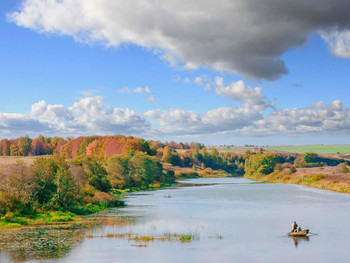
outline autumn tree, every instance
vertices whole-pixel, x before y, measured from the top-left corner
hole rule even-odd
[[[10,148],[11,143],[10,142],[8,139],[3,139],[2,141],[1,139],[2,152],[1,152],[3,156],[10,156],[11,151]]]
[[[22,137],[19,138],[18,143],[18,154],[22,156],[26,156],[30,153],[31,147],[32,139],[29,138],[27,134],[26,136]]]

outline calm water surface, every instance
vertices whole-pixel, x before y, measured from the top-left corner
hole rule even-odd
[[[26,262],[84,262],[88,263],[99,262],[260,262],[349,262],[350,254],[350,195],[341,194],[294,185],[272,184],[253,184],[248,180],[240,178],[223,178],[219,179],[194,179],[185,181],[189,183],[206,184],[202,186],[192,186],[148,192],[140,192],[129,195],[126,199],[127,207],[110,210],[108,214],[101,216],[102,224],[80,231],[69,249],[65,253],[57,252],[61,258],[40,260],[33,259],[25,261],[25,255],[17,259]],[[292,239],[286,235],[294,219],[303,228],[309,228],[313,235],[306,239]],[[148,242],[137,241],[129,237],[143,236],[165,237],[168,233],[173,237],[168,240],[156,240]],[[0,255],[0,263],[15,262],[16,255],[3,249]],[[194,237],[190,242],[179,242],[177,235],[190,234]],[[74,236],[75,230],[64,234]]]

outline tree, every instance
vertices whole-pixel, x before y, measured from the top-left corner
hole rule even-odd
[[[16,146],[13,142],[10,146],[10,156],[18,156],[18,149],[17,144]]]
[[[303,153],[302,155],[295,159],[294,164],[298,167],[315,167],[320,166],[320,163],[318,161],[318,157],[317,153],[309,152],[305,152],[307,153]]]
[[[22,156],[26,156],[30,153],[31,147],[32,139],[29,138],[27,134],[26,136],[22,137],[19,138],[18,143],[18,154]]]
[[[248,176],[257,175],[266,175],[273,172],[276,164],[279,162],[280,158],[277,154],[271,153],[262,153],[264,154],[251,155],[247,161],[246,159],[245,165],[245,169],[246,173]]]
[[[113,188],[118,189],[123,189],[127,182],[126,181],[126,176],[128,173],[128,169],[127,160],[121,156],[119,155],[120,156],[115,156],[110,158],[108,162],[107,170],[108,174],[108,177]]]
[[[109,181],[107,177],[107,173],[108,174],[104,166],[100,163],[96,161],[97,162],[91,162],[87,165],[90,167],[90,184],[98,190],[102,192],[109,192],[111,188],[110,182]]]
[[[38,204],[48,208],[52,208],[55,204],[54,203],[54,196],[57,192],[56,174],[58,167],[52,158],[47,159],[43,158],[38,158],[40,159],[35,159],[31,167],[31,170],[35,178],[35,182],[33,192],[33,198]]]
[[[165,146],[163,151],[162,162],[169,163],[171,163],[172,154],[171,152],[171,148],[169,146]]]
[[[0,175],[0,214],[4,214],[7,212],[17,212],[22,214],[26,214],[32,211],[31,207],[32,199],[33,177],[29,170],[28,166],[22,161],[18,161],[16,164],[10,165],[7,169],[7,173]]]
[[[31,144],[31,151],[32,155],[36,156],[39,155],[44,155],[45,153],[45,148],[43,140],[39,137],[35,139],[34,139]]]
[[[31,170],[34,177],[34,181],[33,198],[37,203],[45,208],[54,209],[61,207],[69,208],[75,204],[79,198],[76,185],[76,181],[69,171],[69,164],[65,160],[63,156],[56,156],[56,155],[51,158],[43,158],[35,159],[31,167]]]
[[[11,151],[10,150],[10,146],[11,144],[9,140],[7,139],[3,139],[2,141],[1,139],[2,151],[2,155],[5,156],[10,156]]]

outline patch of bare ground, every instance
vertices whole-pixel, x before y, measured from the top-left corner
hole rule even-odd
[[[232,175],[222,170],[214,170],[210,168],[201,169],[203,168],[199,167],[198,166],[195,170],[192,168],[188,167],[184,167],[174,166],[169,163],[163,163],[163,169],[168,170],[174,171],[175,176],[177,179],[188,178],[204,177],[206,178],[227,177],[232,176]]]
[[[15,164],[19,161],[22,161],[28,164],[34,163],[33,162],[34,160],[38,158],[47,158],[51,156],[47,155],[43,155],[41,156],[0,156],[0,166],[4,165]]]

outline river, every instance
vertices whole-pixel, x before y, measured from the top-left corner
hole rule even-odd
[[[277,184],[258,184],[244,178],[219,178],[217,179],[193,179],[184,181],[187,186],[176,188],[130,194],[125,200],[128,206],[124,208],[113,209],[97,217],[102,223],[83,230],[65,232],[64,237],[77,235],[66,250],[59,248],[53,260],[49,255],[34,254],[29,258],[24,250],[8,251],[3,248],[0,253],[0,262],[41,262],[54,263],[135,262],[224,262],[349,262],[350,254],[350,195],[342,194],[295,185]],[[311,232],[309,238],[295,239],[286,236],[294,220],[303,228],[309,228]]]

